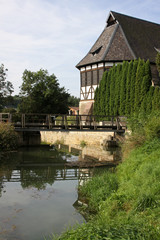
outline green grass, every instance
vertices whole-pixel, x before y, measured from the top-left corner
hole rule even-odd
[[[129,157],[122,164],[118,166],[117,171],[114,173],[108,171],[104,172],[99,176],[95,176],[80,189],[80,195],[88,204],[89,211],[97,212],[94,218],[87,223],[68,230],[59,237],[52,237],[52,239],[70,240],[93,239],[97,240],[101,239],[114,240],[132,240],[159,240],[160,238],[160,180],[160,140],[155,138],[152,142],[148,142],[137,149],[132,151]]]
[[[79,194],[80,198],[83,202],[87,203],[88,207],[88,211],[91,213],[96,213],[98,212],[101,205],[113,192],[117,190],[118,186],[118,184],[116,174],[111,173],[109,170],[107,171],[103,171],[100,175],[98,174],[95,175],[90,181],[85,183],[84,185],[79,187]]]
[[[160,240],[160,143],[159,132],[160,118],[156,116],[148,120],[143,127],[143,134],[139,137],[136,131],[134,133],[124,145],[129,148],[129,150],[122,162],[116,169],[116,171],[112,172],[107,170],[101,174],[95,176],[79,188],[80,198],[88,204],[88,210],[95,215],[86,223],[74,227],[67,230],[59,236],[52,236],[51,239],[62,240],[102,240]]]

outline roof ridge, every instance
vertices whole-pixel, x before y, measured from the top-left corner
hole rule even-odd
[[[125,36],[124,31],[121,25],[119,23],[119,26],[123,35],[125,41],[129,49],[129,50],[133,56],[134,58],[138,58],[137,57],[130,45],[126,35]]]
[[[111,10],[110,13],[112,13],[115,18],[114,14],[115,14],[127,17],[141,21],[150,23],[158,25],[160,25],[159,23],[151,22],[153,21],[146,20],[136,17],[131,16],[126,14],[116,12]],[[107,19],[108,21],[109,16]],[[114,18],[117,20],[119,19]],[[109,15],[110,17],[110,14]]]

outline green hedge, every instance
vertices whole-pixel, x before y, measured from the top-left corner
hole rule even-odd
[[[160,110],[160,87],[155,87],[157,88],[152,87],[152,81],[151,83],[152,78],[149,59],[146,63],[143,59],[140,59],[129,62],[123,62],[123,64],[114,65],[109,71],[104,73],[101,81],[99,86],[95,92],[94,115],[121,115],[131,116],[136,115],[142,112],[145,114],[150,114],[152,110]]]

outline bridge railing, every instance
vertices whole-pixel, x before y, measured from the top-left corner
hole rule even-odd
[[[0,121],[10,121],[15,127],[16,128],[27,128],[48,129],[94,129],[94,130],[107,128],[105,129],[114,129],[119,130],[126,126],[126,118],[121,116],[121,117],[117,116],[89,115],[73,115],[51,114],[30,114],[26,113],[28,114],[5,114],[6,118],[5,119],[3,114],[0,114]]]
[[[11,122],[11,114],[9,113],[0,113],[0,122]]]

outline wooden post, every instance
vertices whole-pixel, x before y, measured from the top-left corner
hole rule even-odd
[[[25,114],[22,114],[21,119],[22,128],[25,128]]]
[[[95,121],[95,117],[94,115],[93,120],[94,130],[97,130],[96,119]]]
[[[90,130],[91,128],[92,116],[90,114],[89,118]]]
[[[79,115],[80,123],[80,127],[81,131],[83,128],[83,122],[81,120],[81,115]]]
[[[51,129],[50,120],[50,115],[49,114],[47,115],[48,119],[48,128]]]
[[[66,114],[64,117],[65,119],[65,129],[68,129],[67,118]]]
[[[76,126],[77,130],[79,126],[79,117],[80,116],[76,115],[76,124],[77,128]]]
[[[12,120],[12,114],[9,114],[9,121],[11,124]]]
[[[111,119],[112,123],[112,128],[113,130],[114,119],[113,115]]]
[[[62,117],[61,124],[60,124],[63,130],[65,124],[64,123],[64,115],[62,115]]]
[[[116,117],[116,120],[117,130],[121,129],[120,128],[119,119],[120,118]]]

